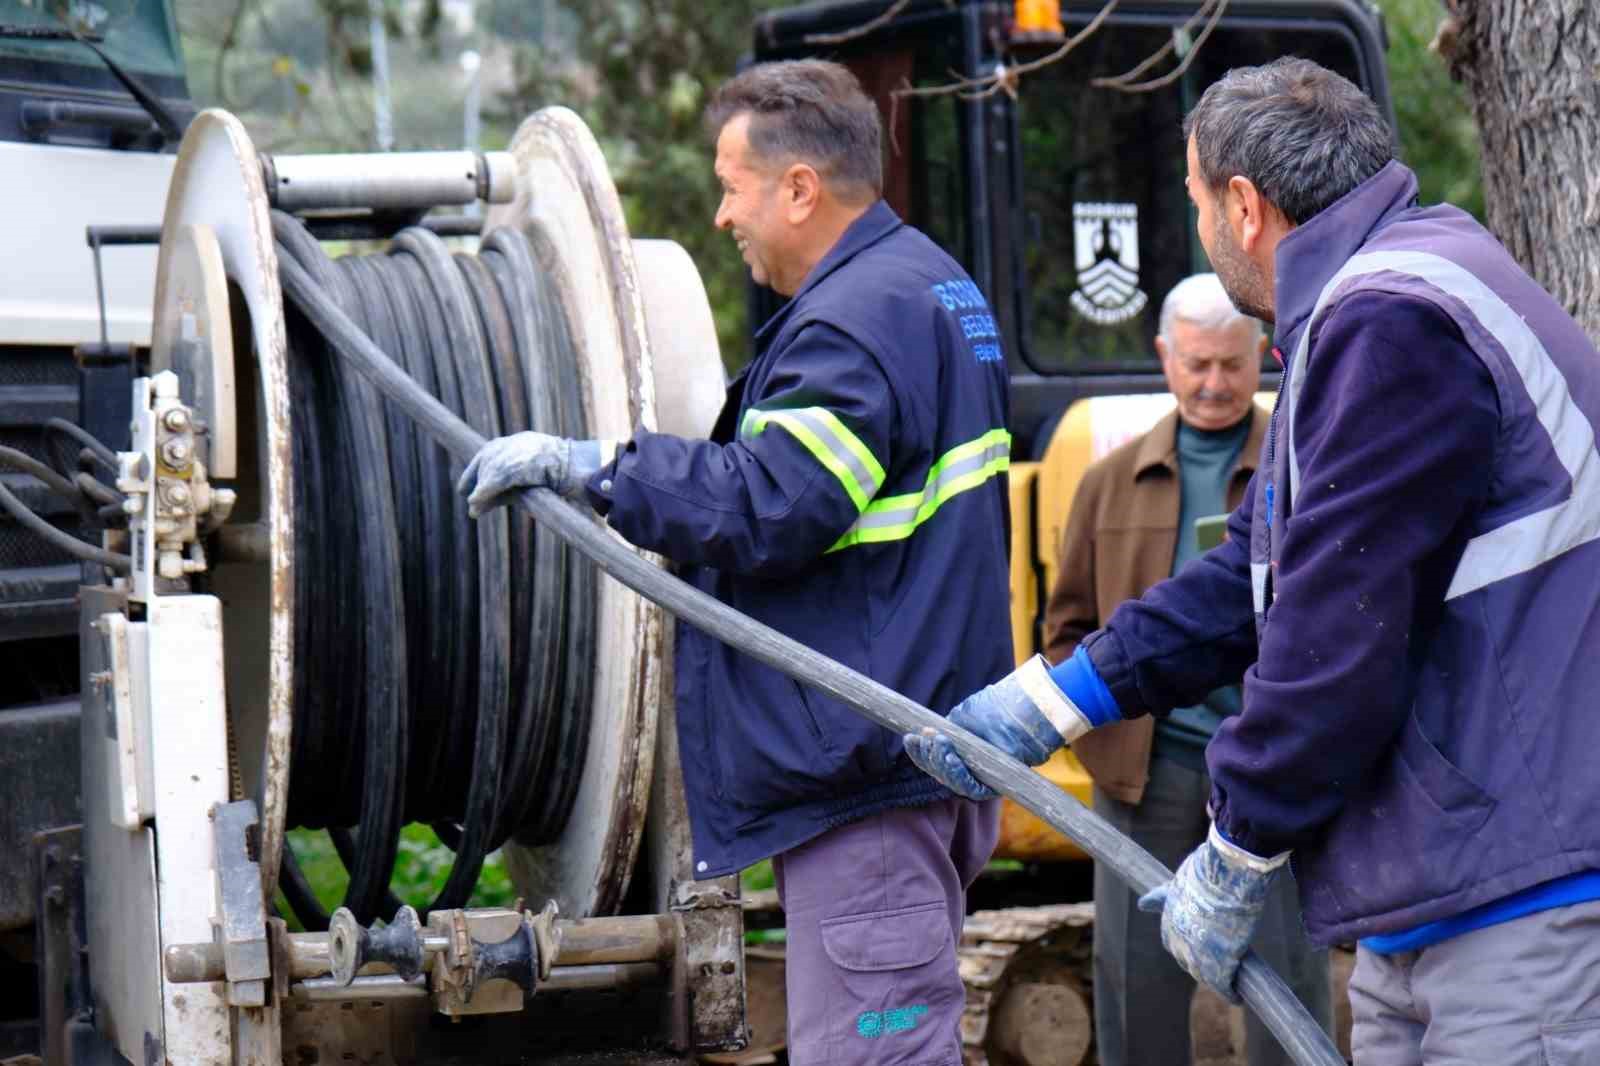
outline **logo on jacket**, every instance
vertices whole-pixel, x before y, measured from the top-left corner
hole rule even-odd
[[[1100,325],[1115,325],[1136,317],[1148,303],[1148,295],[1139,288],[1139,265],[1137,205],[1130,203],[1079,202],[1074,204],[1074,243],[1078,288],[1070,296],[1070,303],[1080,315]]]

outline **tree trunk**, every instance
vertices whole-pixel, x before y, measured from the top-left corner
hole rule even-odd
[[[1600,7],[1591,0],[1443,0],[1449,12],[1436,43],[1455,77],[1466,85],[1480,133],[1487,223],[1520,263],[1571,312],[1591,338],[1600,338],[1600,166],[1600,88],[1596,57],[1600,55]]]

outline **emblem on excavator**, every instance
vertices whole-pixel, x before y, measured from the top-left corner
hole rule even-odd
[[[1148,303],[1148,296],[1139,286],[1139,258],[1137,205],[1130,203],[1082,202],[1074,204],[1074,245],[1078,287],[1070,296],[1071,305],[1082,316],[1097,324],[1109,326],[1124,322],[1138,315]]]

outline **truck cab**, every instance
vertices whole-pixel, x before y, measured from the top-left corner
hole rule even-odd
[[[139,0],[111,5],[71,5],[71,32],[54,5],[4,0],[0,13],[0,205],[4,252],[0,257],[0,444],[49,462],[43,427],[54,417],[75,423],[86,420],[79,403],[79,345],[148,345],[156,256],[155,247],[112,247],[100,257],[85,238],[89,225],[158,225],[175,159],[168,135],[90,45],[71,38],[78,32],[180,120],[192,113],[174,14],[167,0]],[[0,511],[0,651],[9,667],[0,674],[0,707],[72,693],[77,689],[76,641],[77,613],[78,564]],[[0,466],[0,479],[21,501],[61,529],[77,528],[71,509],[29,475]]]

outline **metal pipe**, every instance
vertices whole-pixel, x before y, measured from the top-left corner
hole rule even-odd
[[[549,977],[539,982],[537,987],[539,992],[588,990],[620,990],[660,982],[663,968],[657,963],[625,963],[558,967],[552,971]]]
[[[555,957],[557,966],[644,962],[670,959],[676,951],[679,923],[670,915],[650,915],[564,920],[555,922],[560,945]]]
[[[554,962],[559,967],[646,963],[670,960],[675,953],[679,934],[679,922],[671,915],[645,915],[562,920],[555,923],[560,946]],[[169,944],[164,953],[164,970],[169,983],[200,983],[225,980],[225,965],[221,946],[211,943]],[[303,933],[291,933],[287,944],[291,980],[319,977],[332,973],[329,933]],[[425,934],[420,938],[425,957],[448,950],[449,939],[445,936]]]
[[[515,196],[518,167],[514,156],[507,152],[440,151],[436,152],[295,155],[263,156],[263,174],[270,203],[283,211],[368,208],[380,211],[420,210],[440,205],[464,205],[484,199],[491,203],[507,203]]]
[[[221,946],[214,943],[170,944],[163,953],[163,966],[166,980],[171,983],[204,983],[226,979],[224,958]],[[323,976],[331,972],[331,960],[326,933],[291,933],[287,945],[291,980]]]
[[[426,978],[422,975],[409,979],[393,974],[356,977],[350,985],[339,984],[331,977],[314,978],[294,983],[290,987],[290,996],[297,999],[319,1001],[390,1000],[425,998],[429,995]]]

